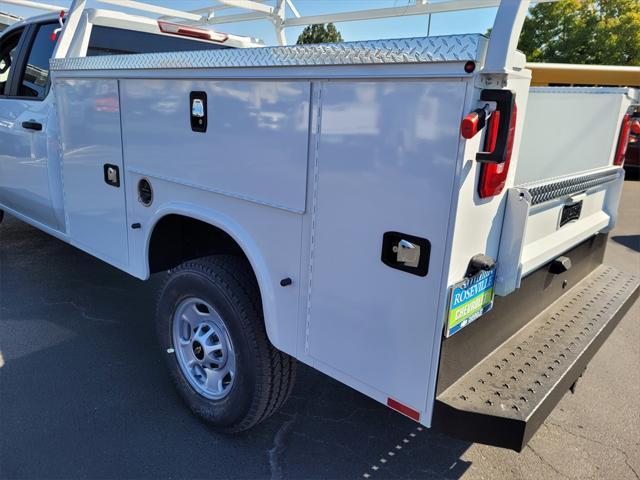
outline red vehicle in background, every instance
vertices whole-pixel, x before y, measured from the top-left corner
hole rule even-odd
[[[629,140],[626,153],[624,166],[627,179],[632,179],[636,180],[640,179],[640,113],[636,113],[633,118],[631,125]]]

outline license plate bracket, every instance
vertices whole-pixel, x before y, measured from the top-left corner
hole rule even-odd
[[[560,222],[559,226],[561,227],[570,222],[576,220],[580,218],[583,202],[581,199],[580,201],[563,206],[562,213],[561,212]]]
[[[449,337],[474,321],[493,308],[494,293],[495,267],[489,270],[482,270],[475,275],[453,285],[450,290],[449,301],[449,306],[447,320],[447,327],[445,331],[445,337]]]

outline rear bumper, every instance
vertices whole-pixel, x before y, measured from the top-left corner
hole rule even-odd
[[[527,323],[518,331],[478,362],[465,373],[440,379],[443,383],[436,399],[433,420],[433,427],[459,438],[521,451],[558,402],[583,372],[590,360],[636,299],[640,291],[638,278],[608,266],[599,266]],[[545,292],[528,291],[526,295],[530,302],[536,302],[536,292],[540,302],[544,301]],[[484,329],[498,328],[501,322],[491,325],[485,322]],[[447,361],[453,361],[452,355],[443,346]],[[574,257],[578,257],[584,245],[576,250]],[[472,336],[461,343],[471,344]],[[534,280],[529,287],[538,285]],[[460,350],[453,345],[454,352]],[[553,275],[543,271],[543,275]],[[528,285],[523,282],[522,289]]]

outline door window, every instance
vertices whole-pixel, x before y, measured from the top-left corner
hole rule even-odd
[[[48,86],[49,72],[49,62],[57,41],[51,39],[54,31],[58,26],[57,22],[49,24],[43,24],[39,26],[30,50],[23,74],[19,84],[18,96],[42,99],[46,96]]]
[[[6,34],[6,39],[4,36],[0,42],[0,96],[8,94],[8,80],[10,71],[12,66],[17,59],[17,46],[21,37],[22,29]]]

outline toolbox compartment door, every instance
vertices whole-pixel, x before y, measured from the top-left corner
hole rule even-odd
[[[61,79],[56,81],[55,90],[59,112],[62,146],[62,179],[68,232],[73,245],[126,271],[129,264],[128,235],[126,211],[124,167],[122,150],[118,80],[111,79]]]
[[[459,126],[462,115],[466,84],[459,81],[408,81],[376,82],[330,81],[323,86],[320,136],[317,151],[317,197],[314,201],[307,345],[314,366],[384,402],[390,397],[419,412],[425,410],[434,335],[442,335],[438,309],[442,291],[442,273],[459,141]],[[403,239],[420,247],[420,259],[428,262],[428,272],[416,268],[396,268],[394,247]]]

